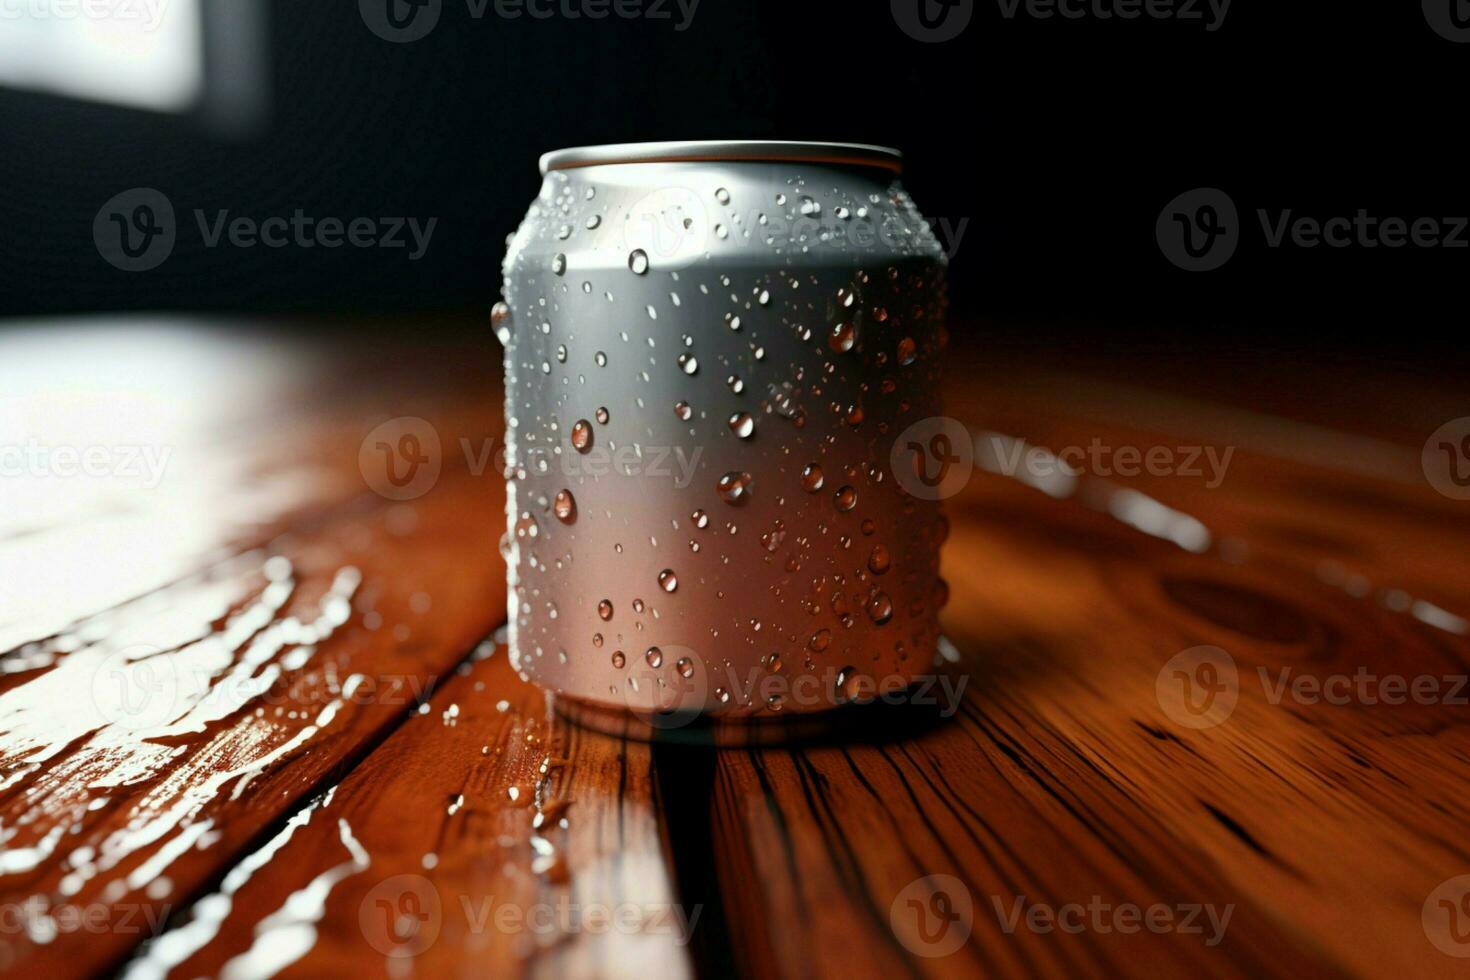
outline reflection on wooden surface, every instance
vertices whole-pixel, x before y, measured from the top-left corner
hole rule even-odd
[[[0,334],[0,444],[8,446],[0,499],[0,967],[17,974],[491,976],[890,975],[1144,975],[1189,970],[1212,976],[1459,975],[1470,936],[1467,766],[1470,641],[1466,505],[1434,493],[1417,469],[1421,440],[1454,413],[1433,393],[1384,389],[1385,413],[1344,408],[1332,373],[1301,377],[1298,400],[1262,393],[1271,415],[1139,386],[1123,367],[1069,375],[1035,361],[957,363],[949,410],[970,429],[980,468],[950,506],[948,630],[965,690],[942,724],[885,731],[884,716],[859,737],[749,750],[651,746],[572,727],[512,672],[492,636],[504,618],[497,350],[488,332],[426,340],[343,333],[307,345],[282,332],[142,322],[102,329],[60,324]],[[1047,465],[1051,452],[1093,446],[1171,449],[1174,469],[1135,474],[1082,452],[1080,470]],[[406,436],[438,439],[434,473],[384,472],[376,452]],[[1212,690],[1226,699],[1208,710],[1190,697]],[[1394,699],[1394,678],[1419,693]]]

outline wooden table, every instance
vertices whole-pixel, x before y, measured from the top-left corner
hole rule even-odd
[[[18,975],[235,976],[955,976],[1464,976],[1470,968],[1470,745],[1469,504],[1435,492],[1420,471],[1420,445],[1439,424],[1470,412],[1460,390],[1379,366],[985,351],[983,323],[958,330],[949,412],[969,428],[980,465],[949,507],[947,627],[965,696],[943,724],[889,727],[880,713],[861,736],[750,750],[645,744],[572,727],[512,672],[494,634],[505,618],[497,344],[480,327],[250,324],[148,318],[10,325],[0,346],[0,700],[0,968]],[[425,420],[438,436],[441,469],[428,492],[397,501],[376,492],[374,427],[402,416]],[[1079,472],[1013,465],[1017,448],[1096,447]],[[1153,473],[1130,474],[1122,447],[1155,451]],[[1428,693],[1393,703],[1394,678]]]

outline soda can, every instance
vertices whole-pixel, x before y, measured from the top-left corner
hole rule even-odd
[[[805,718],[906,685],[933,669],[946,588],[939,574],[939,549],[947,530],[937,496],[902,472],[900,434],[940,416],[947,257],[899,181],[903,157],[893,149],[857,144],[721,141],[614,145],[560,150],[541,157],[542,190],[508,244],[494,326],[504,346],[509,650],[518,673],[554,691],[562,710],[596,727],[641,735],[671,732],[697,721],[730,742],[759,741],[760,721]]]

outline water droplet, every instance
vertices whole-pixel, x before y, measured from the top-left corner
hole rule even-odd
[[[885,592],[877,591],[869,598],[866,608],[869,616],[875,624],[880,625],[886,624],[893,617],[893,606],[889,597]]]
[[[585,227],[589,230],[593,230],[598,228],[601,222],[601,217],[595,214],[588,217],[585,223]]]
[[[564,275],[567,270],[567,259],[564,253],[558,253],[553,257],[552,266],[553,272],[558,276]]]
[[[675,412],[677,417],[684,421],[689,421],[692,417],[693,411],[689,403],[685,401],[678,401],[675,406]]]
[[[825,650],[830,646],[831,640],[831,634],[829,630],[822,628],[813,633],[809,641],[808,645],[811,650],[819,653]]]
[[[736,412],[729,418],[728,423],[731,430],[741,439],[748,439],[753,435],[755,428],[754,419],[746,412]]]
[[[628,261],[628,265],[631,271],[638,275],[645,275],[649,270],[649,258],[645,251],[641,249],[635,249],[629,254]]]
[[[857,494],[854,488],[849,485],[845,485],[838,489],[834,495],[834,502],[837,509],[843,512],[851,511],[856,506],[857,500]]]
[[[687,679],[692,677],[694,673],[694,665],[691,659],[687,657],[682,657],[676,663],[676,668],[681,676]]]
[[[824,484],[824,476],[820,467],[815,462],[806,466],[802,472],[802,487],[809,492],[815,492],[821,489]]]
[[[886,573],[891,565],[891,558],[887,549],[881,545],[876,545],[870,554],[868,561],[868,567],[871,572],[878,575]]]
[[[590,423],[584,419],[580,419],[573,425],[571,433],[571,444],[578,451],[582,453],[588,452],[592,445],[593,439],[593,433]]]
[[[839,323],[833,327],[828,339],[829,347],[835,352],[844,353],[849,351],[853,348],[856,338],[856,329],[850,323]]]
[[[692,517],[696,527],[702,529],[706,528],[709,523],[709,515],[702,509],[698,509],[693,512]]]
[[[720,205],[729,204],[731,199],[730,195],[727,189],[720,187],[715,192],[715,196]]]
[[[621,651],[615,651],[611,658],[612,665],[617,669],[621,669],[625,666],[626,662],[625,654]]]
[[[913,339],[909,337],[905,337],[898,343],[897,354],[899,364],[906,366],[912,364],[916,358],[916,345]]]
[[[663,659],[661,650],[655,646],[648,648],[644,658],[651,668],[658,668],[662,665]]]
[[[673,570],[665,568],[658,575],[658,583],[663,590],[668,593],[672,593],[676,591],[678,587],[678,580],[676,575]]]
[[[559,363],[564,363],[567,361],[568,351],[565,345],[559,345],[556,354],[557,359]]]
[[[678,355],[677,362],[679,366],[687,376],[696,374],[699,368],[699,363],[695,356],[686,353]]]
[[[597,366],[602,367],[606,366],[607,362],[607,357],[605,353],[601,351],[597,351],[594,359]]]
[[[608,599],[602,599],[598,604],[598,614],[603,621],[610,621],[614,613],[613,603]]]
[[[641,598],[635,598],[632,603],[632,607],[635,612],[640,614],[644,612],[645,604]]]
[[[780,712],[784,706],[784,699],[781,694],[777,693],[769,696],[766,702],[767,706],[772,712]]]
[[[610,414],[606,407],[598,407],[595,412],[595,417],[598,423],[605,425],[609,422]]]
[[[491,324],[499,341],[504,345],[509,343],[511,338],[511,312],[507,304],[503,302],[498,302],[492,307],[491,316]]]
[[[733,504],[742,501],[749,487],[751,479],[749,474],[732,470],[721,476],[717,484],[717,491],[723,500]]]
[[[576,506],[574,497],[568,489],[561,489],[555,496],[553,508],[556,517],[564,523],[569,524],[574,522],[576,513]]]
[[[821,205],[809,196],[801,196],[800,211],[803,216],[816,216],[821,214]]]

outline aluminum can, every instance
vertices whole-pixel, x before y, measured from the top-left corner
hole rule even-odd
[[[940,414],[947,259],[939,242],[898,181],[903,158],[896,150],[857,144],[722,141],[617,145],[560,150],[541,157],[542,190],[507,246],[502,299],[491,318],[504,345],[508,527],[501,545],[508,567],[510,657],[521,675],[550,689],[568,712],[604,727],[632,719],[654,729],[675,729],[693,720],[734,725],[812,715],[912,681],[933,668],[944,588],[938,556],[946,528],[937,498],[903,473],[903,434]]]

